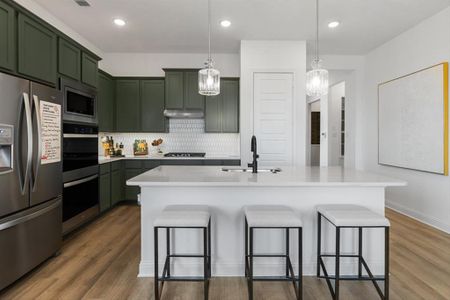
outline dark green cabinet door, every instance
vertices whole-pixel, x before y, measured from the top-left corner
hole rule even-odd
[[[15,12],[13,8],[6,4],[0,1],[0,68],[11,70],[15,70],[15,50],[16,52],[15,43]]]
[[[56,85],[57,81],[57,38],[56,34],[40,23],[29,17],[19,13],[18,20],[18,72],[25,75]]]
[[[124,183],[122,171],[123,170],[119,169],[111,172],[111,204],[112,206],[123,200],[123,191]]]
[[[140,192],[140,188],[136,186],[125,186],[125,199],[128,200],[132,200],[137,201],[137,196]],[[125,172],[125,176],[126,180],[130,179],[142,173],[142,169],[126,169]]]
[[[131,132],[135,132],[140,130],[140,84],[139,80],[125,80],[116,80],[116,131]]]
[[[183,109],[184,87],[184,76],[183,72],[179,71],[169,71],[171,72],[166,72],[165,77],[165,109]]]
[[[109,173],[102,175],[101,174],[99,182],[100,196],[100,211],[102,212],[106,210],[111,207],[111,175],[112,174]]]
[[[83,52],[81,62],[82,60],[82,72],[81,81],[84,83],[89,85],[93,87],[97,87],[98,67],[98,63],[97,59]]]
[[[187,71],[184,75],[184,87],[185,91],[184,98],[184,109],[199,109],[203,110],[205,105],[205,97],[198,93],[198,71]]]
[[[239,133],[239,84],[238,80],[223,80],[221,83],[222,107],[222,132],[233,133]]]
[[[97,99],[99,123],[99,130],[105,132],[109,132],[114,131],[114,122],[115,90],[115,86],[113,78],[104,73],[100,72],[98,74],[98,86]]]
[[[71,43],[67,41],[62,38],[59,38],[58,49],[58,72],[63,75],[71,78],[78,81],[80,80],[81,74],[80,67],[81,69],[81,50],[77,47]]]
[[[164,79],[156,79],[154,80],[143,80],[140,82],[141,94],[140,101],[141,99],[141,131],[148,132],[166,132],[166,120],[163,114],[165,101],[164,94]]]
[[[222,117],[221,111],[222,97],[220,94],[217,96],[207,97],[206,101],[205,102],[205,131],[208,132],[221,132],[221,122],[222,124],[221,115]]]

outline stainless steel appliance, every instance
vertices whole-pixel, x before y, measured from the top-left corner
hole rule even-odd
[[[170,152],[163,155],[166,157],[205,157],[206,153],[194,152]]]
[[[64,183],[63,200],[63,234],[67,233],[75,229],[94,217],[99,213],[98,176],[98,126],[64,123],[63,128],[63,179]]]
[[[61,90],[64,96],[64,115],[63,117],[64,121],[85,123],[92,124],[98,124],[97,111],[97,104],[96,91],[76,81],[65,79],[61,79]]]
[[[62,240],[61,206],[62,184],[61,140],[61,129],[62,95],[58,90],[32,82],[12,76],[0,73],[0,254],[0,289],[4,288],[54,254],[60,249]]]

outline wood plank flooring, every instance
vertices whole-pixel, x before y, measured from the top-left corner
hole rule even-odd
[[[140,256],[140,211],[138,206],[124,205],[115,208],[84,228],[65,239],[60,255],[49,260],[1,293],[0,299],[153,299],[152,278],[136,278]],[[388,209],[386,214],[391,221],[391,299],[450,299],[450,235],[446,234]],[[247,298],[247,292],[245,280],[241,278],[214,278],[211,283],[210,300],[243,300]],[[292,287],[289,283],[259,283],[255,283],[255,299],[261,300],[295,299]],[[201,283],[167,283],[162,299],[191,300],[202,299],[203,291]],[[341,299],[379,299],[371,283],[343,282],[341,286]],[[305,277],[304,299],[331,299],[325,282],[314,277]]]

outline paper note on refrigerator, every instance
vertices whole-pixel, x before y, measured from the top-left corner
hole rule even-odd
[[[44,101],[40,101],[41,134],[41,164],[46,164],[60,162],[61,160],[61,105],[48,102]]]

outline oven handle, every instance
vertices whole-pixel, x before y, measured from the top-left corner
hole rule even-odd
[[[98,134],[63,134],[63,137],[66,138],[98,138]]]
[[[95,179],[99,177],[98,174],[96,174],[88,177],[73,181],[66,183],[64,183],[64,188],[66,188],[78,185],[84,183],[88,182]]]

